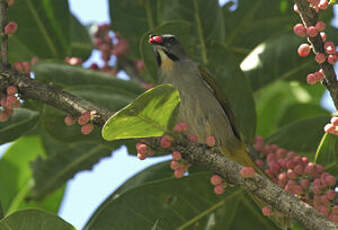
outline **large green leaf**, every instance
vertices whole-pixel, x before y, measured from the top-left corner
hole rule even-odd
[[[331,171],[335,168],[336,171],[338,167],[338,139],[337,135],[336,135],[325,133],[322,138],[317,150],[315,157],[315,162],[319,164],[321,164],[327,167],[327,169]]]
[[[174,112],[178,105],[180,100],[178,91],[172,86],[168,84],[164,84],[149,90],[139,96],[136,100],[115,114],[107,121],[102,130],[102,135],[105,140],[112,140],[136,138],[147,137],[154,137],[161,136],[170,130],[170,121]]]
[[[17,31],[9,40],[10,59],[14,61],[19,60],[28,60],[36,55],[40,58],[55,58],[62,59],[67,56],[76,55],[80,55],[79,58],[87,58],[91,51],[91,42],[88,33],[85,33],[82,25],[70,13],[67,0],[48,0],[44,1],[30,0],[15,0],[15,6],[9,8],[9,19],[16,22],[19,26]],[[75,33],[77,37],[75,41],[71,41],[75,37]]]
[[[315,117],[292,123],[282,128],[275,133],[268,137],[266,141],[267,143],[276,144],[284,148],[302,153],[314,153],[316,150],[319,144],[324,131],[323,130],[324,125],[328,122],[330,116],[318,116],[320,117]],[[313,159],[313,154],[311,156]]]
[[[120,146],[120,144],[114,144],[117,146],[114,148],[112,144],[109,146],[93,141],[76,141],[69,143],[62,142],[55,139],[46,133],[42,133],[43,144],[48,154],[48,157],[39,157],[30,164],[33,171],[34,182],[34,187],[31,195],[33,199],[40,200],[45,196],[63,185],[79,171],[92,168],[94,164],[98,162],[101,158],[111,156],[112,150]]]
[[[240,69],[236,60],[236,58],[230,50],[225,49],[223,45],[217,42],[213,42],[208,48],[208,52],[210,59],[210,63],[209,67],[217,82],[230,104],[235,116],[239,129],[244,135],[246,142],[250,143],[255,135],[256,131],[256,115],[254,99],[248,80]]]
[[[278,81],[255,93],[257,113],[257,135],[267,137],[278,130],[280,128],[292,122],[320,115],[326,115],[325,111],[319,108],[320,102],[325,89],[320,84],[311,86],[302,84],[294,81],[290,82],[286,81]],[[310,107],[315,107],[317,112],[313,111],[309,112]],[[306,107],[308,110],[301,110]],[[298,108],[297,105],[301,105]]]
[[[7,122],[1,122],[0,125],[0,144],[1,144],[12,141],[24,134],[33,128],[37,124],[39,117],[39,113],[34,111],[22,108],[16,108],[18,109],[14,109],[14,113],[13,114]]]
[[[177,179],[173,176],[172,171],[169,167],[169,162],[165,162],[150,167],[141,172],[130,179],[109,197],[105,201],[96,211],[84,228],[86,230],[98,229],[102,230],[111,229],[122,229],[126,230],[131,229],[197,229],[217,229],[277,229],[268,219],[260,214],[260,210],[248,200],[248,195],[237,188],[228,188],[224,195],[219,196],[214,194],[212,186],[209,181],[211,173],[204,171],[196,171],[181,179]],[[242,220],[245,215],[245,221]]]
[[[6,215],[20,209],[28,207],[38,207],[52,212],[57,213],[61,201],[63,196],[64,189],[60,189],[40,202],[29,201],[25,199],[29,196],[34,183],[32,178],[32,174],[30,169],[29,164],[33,159],[39,156],[44,156],[45,152],[41,144],[40,138],[35,136],[30,136],[28,137],[23,137],[14,142],[1,158],[0,163],[0,198],[3,209]]]
[[[57,216],[53,214],[37,209],[28,209],[24,210],[20,210],[6,217],[0,221],[0,230],[16,230],[20,229],[29,230],[75,230],[74,227]]]
[[[288,78],[298,76],[304,76],[301,81],[305,82],[305,77],[307,73],[314,72],[316,69],[316,65],[313,59],[303,59],[298,56],[296,52],[297,48],[302,40],[290,32],[285,34],[274,37],[261,43],[245,58],[241,64],[241,68],[248,77],[248,78],[254,91],[280,78]]]

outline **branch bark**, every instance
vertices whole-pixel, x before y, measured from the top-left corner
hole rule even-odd
[[[328,90],[334,103],[337,111],[338,109],[338,90],[336,76],[333,65],[329,64],[326,59],[325,63],[320,64],[320,68],[322,68],[325,78],[323,84]],[[313,26],[317,23],[318,19],[318,13],[316,13],[314,9],[309,6],[309,2],[304,0],[294,0],[298,8],[300,16],[303,22],[306,27]],[[319,34],[315,37],[309,37],[308,40],[312,46],[314,54],[320,53],[324,53],[324,43]]]

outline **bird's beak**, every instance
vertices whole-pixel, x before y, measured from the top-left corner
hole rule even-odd
[[[149,37],[149,41],[148,39],[149,44],[155,47],[155,48],[158,47],[163,48],[165,47],[164,44],[163,38],[161,36],[157,35],[150,34]]]

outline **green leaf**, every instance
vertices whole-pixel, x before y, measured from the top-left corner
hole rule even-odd
[[[26,199],[30,194],[33,184],[32,174],[30,169],[29,164],[33,159],[39,156],[44,156],[45,154],[44,150],[41,144],[40,138],[36,136],[31,136],[27,137],[23,137],[15,141],[6,152],[5,152],[0,161],[0,198],[3,209],[6,215],[20,209],[30,207],[38,207],[57,214],[64,192],[64,188],[57,191],[50,196],[40,202],[28,201]]]
[[[337,135],[336,135],[325,133],[322,138],[320,143],[317,149],[315,157],[315,162],[324,166],[328,167],[330,168],[327,169],[332,170],[332,168],[338,168],[338,139]]]
[[[241,68],[247,76],[254,91],[255,91],[280,78],[287,79],[296,76],[305,76],[301,79],[305,84],[305,77],[307,73],[316,71],[316,66],[314,60],[303,59],[298,56],[296,52],[297,48],[301,42],[301,39],[291,33],[281,35],[268,39],[260,44],[254,49],[251,52],[241,63]]]
[[[267,138],[266,142],[272,144],[276,144],[281,147],[301,153],[314,153],[319,145],[321,138],[324,132],[323,129],[324,125],[330,120],[330,116],[318,116],[320,117],[315,117],[292,123],[282,128],[278,131]],[[311,159],[314,157],[311,155]]]
[[[330,114],[327,110],[323,109],[320,105],[312,104],[309,103],[307,104],[296,103],[286,107],[282,113],[280,118],[277,124],[281,127],[288,124],[293,122],[302,120],[313,117],[325,115],[329,116]]]
[[[85,230],[102,229],[151,229],[155,226],[159,229],[165,230],[168,229],[212,229],[246,229],[248,226],[251,229],[277,229],[267,218],[262,216],[260,209],[256,208],[248,199],[247,195],[237,188],[226,188],[224,195],[216,195],[213,191],[213,187],[209,181],[211,173],[204,171],[196,171],[181,179],[177,179],[173,176],[172,171],[169,167],[169,162],[165,162],[152,166],[144,170],[130,179],[116,191],[110,195],[96,211],[84,228]],[[242,220],[244,215],[246,221]]]
[[[24,210],[20,210],[6,217],[0,221],[0,230],[16,230],[20,229],[31,230],[75,230],[74,227],[57,216],[53,214],[37,209],[28,209]]]
[[[313,117],[317,115],[323,115],[328,114],[324,112],[320,114],[322,109],[319,108],[321,99],[325,89],[320,84],[308,86],[294,81],[276,81],[275,83],[271,84],[262,90],[256,92],[255,97],[257,112],[257,135],[267,137],[273,133],[278,131],[278,129],[292,122],[303,119]],[[316,107],[317,112],[313,111],[306,113],[301,111],[301,108],[305,107],[309,109],[311,105]],[[300,104],[300,107],[295,106]]]
[[[169,124],[173,114],[178,105],[180,100],[178,91],[172,86],[168,84],[164,84],[147,91],[141,95],[133,102],[115,114],[107,121],[102,130],[102,135],[105,140],[112,140],[136,138],[147,137],[154,137],[161,136],[166,132],[170,130]]]
[[[22,108],[16,108],[18,109],[14,109],[14,113],[13,114],[7,122],[1,122],[0,125],[0,144],[1,144],[12,141],[19,137],[23,135],[34,127],[37,123],[39,119],[39,113],[34,111]]]
[[[225,49],[223,45],[217,42],[213,42],[208,48],[208,52],[210,59],[210,63],[209,67],[217,82],[219,87],[221,88],[225,96],[229,102],[236,118],[237,124],[247,143],[251,143],[256,133],[256,117],[255,104],[249,82],[240,69],[236,60],[231,51]]]
[[[48,158],[43,158],[39,157],[30,164],[33,172],[34,182],[34,187],[31,195],[33,199],[40,200],[45,196],[63,185],[79,171],[92,168],[94,164],[98,162],[101,158],[106,157],[111,155],[113,147],[108,146],[94,141],[76,141],[69,143],[65,143],[57,140],[50,136],[46,133],[42,133],[43,143],[48,153]],[[116,143],[117,147],[121,144]]]
[[[23,0],[17,0],[14,7],[9,7],[9,20],[14,21],[19,25],[16,33],[9,38],[9,50],[10,60],[14,61],[23,60],[28,60],[37,55],[40,59],[51,58],[63,59],[67,56],[75,55],[81,55],[80,58],[87,58],[90,53],[91,41],[87,38],[89,37],[88,33],[80,32],[78,31],[83,31],[83,27],[70,13],[67,0],[62,0],[58,1],[52,0],[41,1]],[[75,37],[75,32],[77,37],[76,42],[81,41],[81,47],[85,46],[86,50],[82,48],[80,53],[77,51],[73,53],[75,44],[71,39]]]

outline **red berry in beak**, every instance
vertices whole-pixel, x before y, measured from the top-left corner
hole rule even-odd
[[[149,44],[154,43],[162,43],[163,41],[162,37],[158,36],[154,36],[150,38],[149,39]]]

